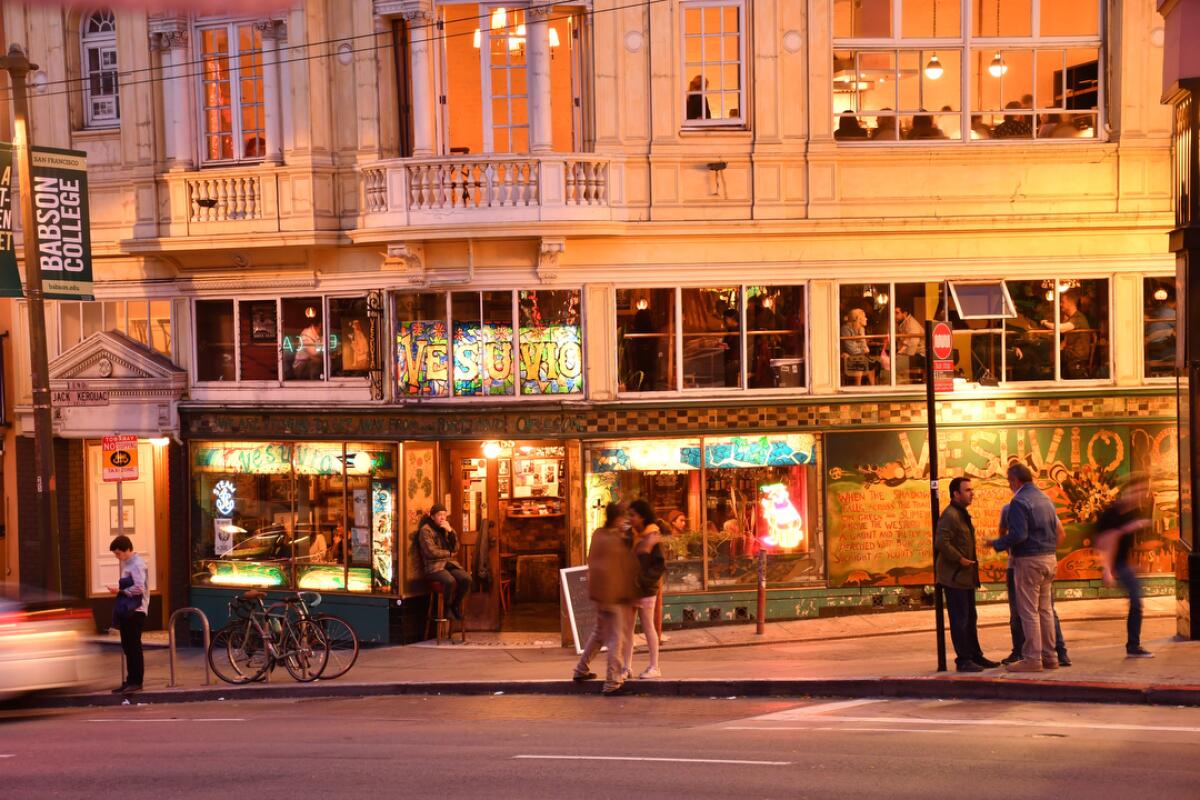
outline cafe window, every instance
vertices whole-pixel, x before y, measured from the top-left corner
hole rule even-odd
[[[1100,0],[834,0],[834,65],[832,82],[835,140],[850,143],[915,140],[1045,140],[1096,139],[1104,80]]]
[[[1177,336],[1177,305],[1175,280],[1173,276],[1143,278],[1144,374],[1147,378],[1173,377],[1175,373]]]
[[[123,333],[143,346],[169,358],[173,356],[174,335],[172,317],[172,300],[158,300],[98,301],[57,301],[59,320],[59,353],[64,352],[97,332],[111,330]]]
[[[583,389],[582,339],[580,312],[581,296],[579,290],[506,290],[500,291],[399,294],[394,296],[396,373],[398,395],[408,397],[532,396],[581,393]]]
[[[193,583],[197,585],[391,593],[396,589],[396,448],[390,445],[346,442],[303,442],[287,444],[260,442],[204,442],[191,445],[193,484]]]
[[[619,386],[624,394],[704,389],[794,389],[806,387],[806,307],[804,286],[744,286],[707,288],[620,289],[616,291]]]
[[[682,30],[685,127],[690,128],[741,124],[744,120],[745,53],[744,49],[745,7],[743,3],[718,0],[697,0],[681,4]]]
[[[1015,318],[1005,321],[1004,344],[1002,357],[1005,380],[1010,382],[1100,380],[1110,377],[1109,350],[1109,281],[1105,279],[1082,280],[1060,277],[1028,280],[1011,280],[1007,282],[1017,314]]]
[[[195,334],[198,381],[284,381],[300,383],[344,379],[363,379],[378,365],[378,330],[381,316],[369,312],[366,296],[334,297],[308,296],[246,300],[197,300],[195,304]]]
[[[767,551],[769,580],[772,585],[799,584],[823,580],[825,559],[817,532],[815,440],[810,434],[693,437],[689,439],[608,441],[588,448],[586,483],[589,531],[603,524],[603,508],[608,502],[647,499],[666,538],[667,564],[665,590],[669,593],[752,586],[756,583],[758,552]]]
[[[867,284],[843,284],[840,288],[839,358],[842,386],[885,386],[924,384],[927,361],[924,329],[926,320],[944,318],[944,291],[940,283],[871,283]]]

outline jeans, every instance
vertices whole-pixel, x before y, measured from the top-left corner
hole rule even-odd
[[[1016,592],[1014,584],[1014,572],[1011,566],[1006,571],[1007,594],[1010,613],[1010,633],[1012,644],[1012,655],[1018,656],[1022,653],[1024,642],[1024,635],[1016,606]],[[1060,662],[1068,660],[1068,654],[1057,613],[1055,611],[1054,616],[1055,640],[1055,649]]]
[[[455,566],[448,566],[448,568],[427,575],[428,580],[436,581],[442,585],[448,608],[461,612],[461,603],[471,585],[471,576],[459,567]]]
[[[1054,628],[1054,613],[1052,605],[1053,585],[1057,564],[1056,555],[1040,555],[1013,558],[1014,582],[1017,598],[1017,610],[1020,617],[1025,640],[1022,651],[1023,661],[1036,664],[1057,663]]]
[[[1140,647],[1140,634],[1142,622],[1142,605],[1140,583],[1133,569],[1128,563],[1115,565],[1113,573],[1117,580],[1127,591],[1129,599],[1129,612],[1127,620],[1127,638],[1126,647],[1127,651],[1135,650]]]
[[[147,614],[135,612],[118,620],[121,644],[126,660],[127,672],[125,683],[129,686],[139,686],[143,684],[144,678],[144,658],[142,646],[142,635]]]
[[[983,660],[983,656],[978,638],[976,600],[974,589],[942,587],[949,616],[951,640],[955,651],[956,666],[962,667],[972,662]]]
[[[632,657],[634,645],[634,631],[636,623],[640,619],[642,626],[642,630],[646,638],[649,657],[648,667],[658,668],[659,664],[659,643],[655,623],[655,614],[656,596],[652,596],[640,598],[632,603],[630,615],[626,621],[627,634],[624,643],[624,650],[623,657],[625,669],[632,670]]]
[[[629,606],[616,604],[598,606],[595,626],[583,649],[581,656],[574,670],[574,675],[583,675],[589,673],[589,665],[596,652],[603,646],[607,648],[607,661],[605,687],[611,690],[623,684],[625,637],[628,626],[627,618],[632,612]]]

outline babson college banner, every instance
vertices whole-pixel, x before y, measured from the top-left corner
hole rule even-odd
[[[38,258],[42,274],[44,293],[47,298],[91,300],[93,276],[91,255],[86,164],[86,154],[79,151],[35,147],[33,151],[32,195]],[[14,212],[11,192],[14,150],[8,144],[0,147],[0,296],[22,296],[12,234]]]

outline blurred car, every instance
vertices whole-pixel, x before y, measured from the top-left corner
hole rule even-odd
[[[0,700],[36,692],[90,688],[99,678],[98,653],[85,637],[95,631],[91,609],[77,606],[64,598],[35,589],[10,587],[0,598]]]

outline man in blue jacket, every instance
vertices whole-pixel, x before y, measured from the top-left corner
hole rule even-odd
[[[1013,498],[1009,505],[1008,533],[993,541],[992,546],[999,551],[1010,550],[1010,562],[1013,569],[1017,608],[1024,635],[1022,660],[1006,666],[1011,672],[1039,672],[1045,669],[1057,669],[1059,665],[1055,644],[1054,612],[1052,603],[1053,583],[1057,567],[1056,546],[1065,540],[1065,532],[1050,499],[1034,485],[1032,471],[1024,464],[1016,462],[1009,466],[1007,475]]]

